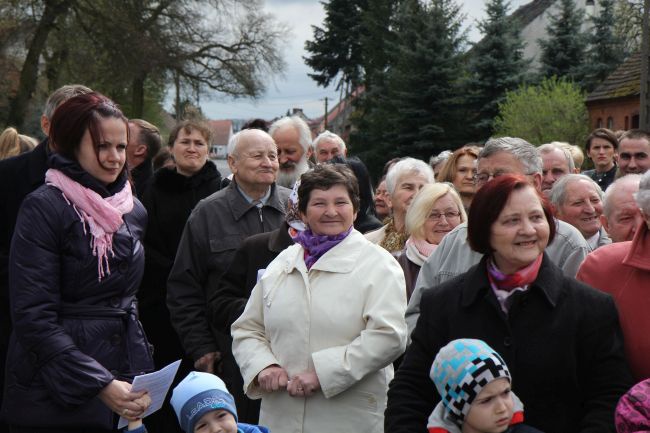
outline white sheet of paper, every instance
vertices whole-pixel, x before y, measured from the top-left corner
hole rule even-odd
[[[148,409],[145,412],[143,418],[155,412],[161,408],[182,360],[178,360],[157,371],[135,377],[132,384],[132,391],[136,392],[146,390],[151,398],[152,402]],[[118,424],[118,429],[122,429],[128,425],[128,420],[120,416]]]

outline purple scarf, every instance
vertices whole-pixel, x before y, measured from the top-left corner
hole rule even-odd
[[[309,270],[319,258],[332,248],[338,244],[349,235],[353,227],[351,226],[347,231],[334,235],[315,235],[308,227],[306,230],[298,232],[298,234],[292,237],[293,241],[301,245],[304,250],[304,258],[307,269]]]

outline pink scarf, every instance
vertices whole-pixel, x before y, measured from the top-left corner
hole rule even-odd
[[[433,252],[437,248],[437,244],[432,244],[422,239],[417,239],[411,236],[407,240],[405,244],[405,251],[408,259],[421,267],[427,259]]]
[[[540,254],[532,263],[512,274],[505,274],[499,270],[494,262],[493,258],[489,259],[487,264],[488,276],[490,282],[493,288],[505,291],[510,291],[516,288],[527,286],[536,280],[540,266],[542,262],[543,254]]]
[[[60,190],[66,200],[73,208],[79,217],[86,235],[86,224],[91,235],[90,245],[94,256],[98,258],[98,280],[110,273],[108,258],[108,251],[114,256],[112,245],[112,236],[123,223],[122,215],[130,212],[133,208],[133,198],[130,184],[127,181],[122,191],[104,199],[94,191],[81,185],[68,177],[61,171],[54,169],[48,169],[45,178],[46,184],[51,185]]]

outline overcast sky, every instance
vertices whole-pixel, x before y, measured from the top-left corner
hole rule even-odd
[[[315,82],[307,75],[311,71],[305,64],[302,58],[305,54],[304,43],[313,37],[311,25],[321,26],[325,15],[322,4],[317,0],[266,0],[265,9],[293,29],[288,45],[283,48],[287,68],[284,77],[278,77],[268,82],[268,91],[264,97],[253,102],[249,100],[230,100],[223,98],[210,100],[206,97],[200,104],[206,116],[211,119],[246,119],[258,117],[268,119],[283,115],[291,108],[302,108],[307,116],[311,118],[321,116],[324,111],[324,97],[329,97],[331,107],[338,99],[338,93],[332,88],[326,89],[316,86]],[[468,0],[460,2],[467,16],[466,25],[470,26],[469,39],[475,42],[479,37],[475,23],[484,17],[485,0]],[[521,5],[531,0],[511,0],[511,12]]]

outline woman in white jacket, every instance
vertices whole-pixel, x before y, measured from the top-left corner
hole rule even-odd
[[[283,251],[270,265],[254,289],[243,314],[232,326],[233,352],[241,369],[246,393],[252,398],[262,398],[260,422],[274,432],[293,433],[382,432],[387,387],[393,376],[392,362],[405,350],[406,332],[404,317],[406,301],[404,276],[400,266],[388,252],[366,240],[352,225],[359,207],[358,188],[354,175],[343,165],[325,165],[303,175],[298,192],[300,214],[308,229],[294,237],[296,244]]]

